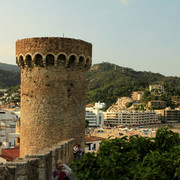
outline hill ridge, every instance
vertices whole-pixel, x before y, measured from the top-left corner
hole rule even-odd
[[[3,63],[0,62],[0,70],[11,71],[20,71],[19,67],[16,65],[9,64]]]
[[[180,97],[180,77],[166,76],[162,75],[162,74],[144,71],[136,71],[131,68],[122,67],[118,65],[107,62],[102,62],[104,63],[94,64],[88,72],[86,80],[87,84],[87,104],[92,103],[99,101],[105,102],[108,106],[115,102],[116,102],[117,98],[125,96],[130,97],[133,91],[143,91],[145,92],[149,90],[149,85],[154,84],[160,84],[164,86],[166,94],[164,98],[171,99],[170,97],[175,95]],[[17,72],[11,71],[1,70],[0,66],[0,88],[5,88],[13,86],[20,84],[20,71],[15,71]],[[14,66],[16,65],[11,65]]]

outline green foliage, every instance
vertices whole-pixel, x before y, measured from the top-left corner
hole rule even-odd
[[[0,97],[1,97],[5,94],[3,92],[0,92]]]
[[[132,102],[128,102],[126,105],[127,108],[131,107],[133,103]]]
[[[166,127],[165,128],[159,129],[155,138],[151,138],[135,136],[118,138],[112,139],[106,139],[101,142],[98,154],[93,153],[89,153],[85,154],[81,160],[77,160],[73,162],[73,166],[76,171],[77,179],[80,180],[89,180],[93,179],[108,180],[117,180],[115,179],[124,180],[145,180],[159,179],[158,180],[180,179],[180,139],[179,134],[173,132]]]
[[[18,89],[20,89],[20,85],[15,85],[17,86],[14,86],[8,89],[7,94],[8,92],[8,96],[9,96],[14,93],[17,93]]]
[[[20,83],[20,72],[7,71],[1,70],[0,71],[0,88],[7,88],[21,84]]]
[[[86,118],[85,123],[85,128],[87,128],[89,126],[89,122]]]
[[[177,133],[175,133],[167,128],[166,126],[165,128],[159,129],[156,134],[155,141],[156,147],[157,147],[159,152],[164,152],[168,151],[173,147],[176,145],[180,145],[180,141],[179,134]]]
[[[0,63],[0,70],[8,71],[12,71],[16,72],[20,71],[19,67],[17,65],[13,65],[4,63]]]

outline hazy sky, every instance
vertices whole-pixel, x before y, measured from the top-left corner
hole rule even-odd
[[[130,67],[138,71],[147,71],[156,72],[170,76],[180,76],[180,0],[95,0],[0,0],[0,62],[15,64],[15,40],[31,37],[63,37],[63,32],[65,37],[85,40],[93,44],[93,62],[94,64],[106,61],[126,67]]]

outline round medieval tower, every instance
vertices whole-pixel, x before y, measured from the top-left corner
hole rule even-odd
[[[58,38],[49,37],[45,38],[31,38],[19,40],[16,43],[16,61],[21,70],[21,132],[20,155],[22,157],[27,154],[32,154],[46,147],[50,147],[58,142],[72,138],[76,138],[76,142],[84,146],[85,111],[86,95],[86,71],[90,68],[92,61],[92,44],[88,43],[84,41],[67,38]]]

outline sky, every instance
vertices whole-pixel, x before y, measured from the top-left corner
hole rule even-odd
[[[11,64],[15,64],[15,42],[19,39],[34,37],[62,37],[62,36],[70,38],[80,39],[93,43],[93,54],[92,56],[93,64],[104,62],[109,62],[120,66],[132,68],[137,71],[149,71],[162,74],[168,76],[176,76],[180,77],[180,0],[95,0],[0,0],[0,62]]]

